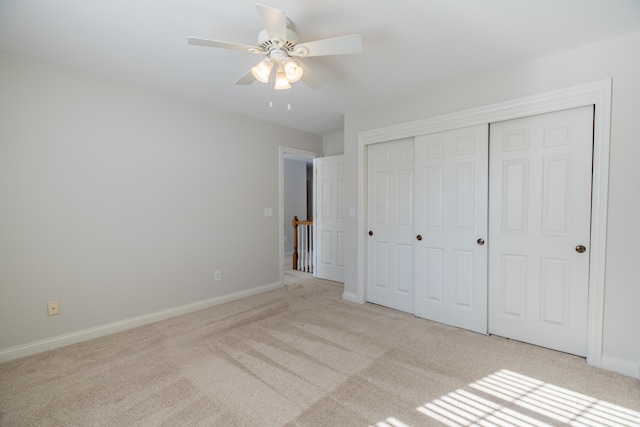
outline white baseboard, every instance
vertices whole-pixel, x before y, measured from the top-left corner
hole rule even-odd
[[[343,294],[343,299],[347,301],[355,303],[361,304],[365,303],[363,302],[358,294],[347,292],[345,291]]]
[[[640,380],[640,364],[620,359],[607,357],[603,357],[600,362],[599,367],[638,379]]]
[[[93,339],[152,323],[180,315],[204,309],[281,288],[283,284],[273,283],[254,288],[188,304],[119,321],[62,335],[9,348],[0,350],[0,363],[39,353],[61,347]]]

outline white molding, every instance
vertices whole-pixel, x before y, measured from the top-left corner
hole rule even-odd
[[[65,346],[105,336],[163,320],[180,315],[208,308],[229,302],[283,288],[281,283],[273,283],[258,287],[184,305],[115,322],[58,336],[5,349],[0,351],[0,363],[24,357]]]
[[[366,245],[367,209],[366,190],[367,182],[366,145],[461,128],[557,111],[589,105],[595,105],[594,124],[594,150],[592,210],[589,286],[588,326],[587,331],[587,362],[591,365],[604,367],[602,359],[607,228],[609,162],[612,79],[605,79],[600,81],[489,105],[381,128],[359,132],[357,144],[357,191],[358,209],[357,270],[356,294],[349,294],[349,300],[361,303],[366,302]],[[621,366],[624,364],[608,361],[608,366]]]
[[[313,152],[285,146],[279,146],[278,153],[278,194],[279,200],[278,211],[278,215],[279,265],[279,276],[280,284],[284,286],[284,239],[281,237],[284,236],[284,161],[286,155],[294,156],[302,158],[310,158],[312,159],[322,157],[322,153]]]
[[[640,365],[635,364],[621,359],[609,357],[602,357],[601,359],[600,368],[620,373],[640,380]]]
[[[353,293],[347,292],[345,291],[343,294],[343,300],[360,304],[364,303],[361,301],[358,295]]]

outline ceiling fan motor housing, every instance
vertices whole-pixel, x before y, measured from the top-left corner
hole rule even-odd
[[[288,27],[286,33],[287,40],[282,40],[276,37],[272,38],[271,39],[267,32],[264,28],[259,34],[258,37],[258,46],[265,52],[269,52],[274,49],[283,49],[287,51],[293,51],[295,46],[298,42],[298,37],[296,33]]]

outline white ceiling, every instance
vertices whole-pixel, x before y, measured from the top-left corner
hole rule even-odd
[[[233,83],[261,58],[245,52],[188,45],[187,35],[253,45],[262,25],[252,0],[0,0],[0,50],[52,62],[75,69],[321,135],[342,130],[344,113],[404,97],[478,73],[562,51],[640,29],[640,0],[268,0],[260,0],[263,4],[284,10],[292,21],[301,42],[359,33],[363,41],[363,54],[307,58],[303,62],[329,79],[330,83],[314,91],[301,82],[294,84],[292,90],[275,92],[266,85],[256,82],[249,86],[238,86]],[[640,55],[640,48],[629,55]]]

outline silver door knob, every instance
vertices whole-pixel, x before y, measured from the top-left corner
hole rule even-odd
[[[576,252],[580,253],[584,253],[586,251],[586,247],[582,245],[578,245],[578,247],[577,245],[575,249],[576,251]]]
[[[477,241],[477,244],[481,246],[485,244],[485,241],[481,238],[480,237]]]

